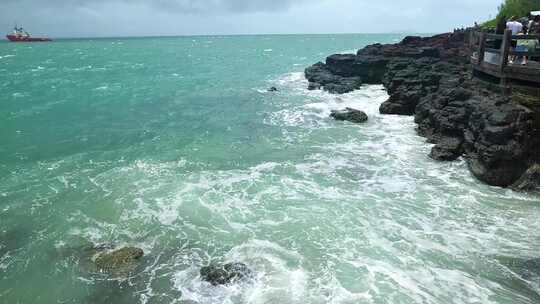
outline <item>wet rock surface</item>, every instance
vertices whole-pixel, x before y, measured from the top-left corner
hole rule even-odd
[[[383,84],[390,96],[380,107],[381,114],[414,115],[418,133],[435,145],[430,154],[431,158],[442,161],[451,161],[464,156],[472,173],[480,180],[490,185],[507,187],[515,183],[539,157],[540,141],[535,139],[539,134],[540,125],[538,112],[517,104],[500,93],[487,89],[477,80],[472,78],[469,61],[470,53],[466,32],[456,32],[427,37],[406,37],[401,43],[385,45],[377,44],[368,46],[354,54],[329,55],[325,63],[320,62],[306,69],[306,77],[310,83],[310,89],[322,89],[335,93],[345,93],[355,90],[363,84]]]
[[[341,121],[347,121],[355,123],[362,123],[368,121],[368,115],[362,111],[350,108],[345,108],[347,109],[339,110],[333,110],[330,116],[336,120]]]
[[[242,263],[229,263],[222,265],[212,265],[201,268],[200,273],[202,279],[210,283],[215,286],[220,285],[225,285],[230,284],[236,281],[248,279],[253,277],[254,273],[248,267],[248,266]]]
[[[528,169],[511,187],[513,189],[517,191],[540,191],[540,164],[535,164]]]
[[[142,249],[134,247],[124,247],[119,249],[112,251],[103,252],[98,254],[95,258],[95,263],[98,269],[103,272],[109,272],[128,267],[135,265],[143,256],[144,252]]]
[[[446,138],[440,140],[438,144],[433,147],[429,156],[434,160],[443,161],[452,161],[458,159],[462,154],[462,140],[459,138]]]

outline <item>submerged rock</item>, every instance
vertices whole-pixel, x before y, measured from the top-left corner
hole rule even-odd
[[[24,230],[10,230],[4,231],[0,230],[0,258],[7,254],[11,252],[19,249],[25,245],[28,240],[29,236],[28,232]]]
[[[223,265],[212,265],[201,268],[200,273],[203,280],[208,282],[215,286],[220,285],[224,285],[232,283],[236,281],[243,280],[248,278],[253,277],[253,273],[248,267],[248,266],[242,263],[230,263]]]
[[[362,111],[350,108],[345,108],[347,109],[337,111],[333,110],[330,116],[335,119],[341,121],[347,121],[355,123],[361,123],[365,122],[369,119],[368,118],[367,114]]]
[[[143,257],[144,253],[142,249],[134,247],[125,247],[120,249],[109,252],[105,252],[98,254],[95,260],[95,264],[101,272],[113,272],[120,269],[130,268],[135,265]]]
[[[514,190],[519,191],[540,191],[540,164],[535,164],[528,169],[517,182],[516,182],[510,187]]]
[[[275,87],[270,87],[268,90],[268,92],[276,92],[279,90]]]

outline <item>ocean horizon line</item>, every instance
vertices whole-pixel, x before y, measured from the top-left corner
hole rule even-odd
[[[39,37],[45,37],[57,40],[81,40],[104,39],[136,39],[159,38],[179,38],[202,37],[246,37],[269,36],[277,36],[281,37],[286,36],[326,36],[331,35],[335,36],[340,35],[346,36],[347,35],[432,35],[436,33],[426,33],[410,31],[405,31],[401,32],[369,32],[363,33],[359,32],[341,33],[289,33],[285,34],[275,33],[249,34],[211,34],[177,35],[143,35],[139,36],[135,35],[131,36],[80,36],[76,37],[62,36],[55,37],[55,36],[36,35]],[[0,40],[0,42],[10,42],[5,37]]]

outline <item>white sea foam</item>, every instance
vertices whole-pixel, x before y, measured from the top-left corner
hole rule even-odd
[[[224,286],[213,286],[201,280],[198,274],[200,267],[196,265],[192,265],[186,269],[177,273],[174,278],[175,286],[181,291],[183,300],[191,300],[202,304],[211,303],[294,303],[305,303],[309,274],[301,268],[302,256],[294,251],[288,250],[274,243],[267,241],[253,240],[233,248],[225,257],[225,262],[244,262],[255,274],[255,278],[244,282],[238,282],[232,285]]]
[[[14,57],[17,55],[9,54],[7,55],[0,56],[0,59],[11,58],[9,57]]]
[[[280,87],[279,94],[269,94],[261,88],[262,100],[274,106],[264,118],[266,125],[282,131],[282,137],[272,138],[272,146],[285,150],[282,158],[262,159],[247,166],[221,166],[217,168],[183,159],[176,161],[122,158],[112,163],[100,164],[98,158],[87,161],[97,168],[76,181],[67,171],[80,172],[77,166],[68,170],[70,164],[81,162],[79,156],[58,161],[43,161],[37,169],[51,177],[34,183],[45,186],[39,191],[46,197],[34,203],[51,204],[57,192],[64,195],[74,190],[73,184],[86,189],[89,200],[73,204],[91,204],[83,210],[69,213],[70,234],[96,242],[135,245],[144,248],[149,259],[156,259],[145,273],[147,287],[141,294],[143,303],[160,294],[151,285],[164,277],[171,280],[182,299],[201,303],[387,303],[505,303],[497,298],[519,294],[497,281],[494,272],[503,277],[512,272],[492,257],[500,255],[534,257],[537,253],[537,235],[529,229],[538,224],[537,216],[522,204],[536,204],[534,197],[480,185],[467,171],[465,162],[443,163],[435,162],[426,157],[431,146],[415,134],[413,118],[379,114],[378,107],[388,96],[381,86],[364,86],[360,90],[339,96],[320,91],[308,91],[303,73],[290,73],[269,82]],[[214,287],[200,279],[199,272],[201,267],[213,260],[244,263],[257,273],[255,280]],[[337,122],[328,117],[331,110],[353,107],[365,111],[371,118],[365,125]],[[27,180],[31,173],[22,171],[3,180],[8,183],[13,179]],[[161,264],[156,256],[162,254],[174,256]]]
[[[18,92],[14,93],[11,95],[15,98],[22,98],[26,96],[27,96],[27,94]]]

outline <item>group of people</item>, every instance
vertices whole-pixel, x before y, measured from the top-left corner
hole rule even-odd
[[[497,34],[504,34],[504,30],[511,30],[513,35],[540,35],[540,15],[533,16],[529,14],[530,16],[518,19],[514,17],[510,18],[507,22],[503,17],[497,28]],[[512,40],[511,44],[513,50],[517,52],[522,52],[533,51],[539,48],[539,39],[519,39],[517,40]],[[521,64],[526,65],[529,59],[528,56],[511,55],[509,59],[509,63],[515,63],[522,59]]]

